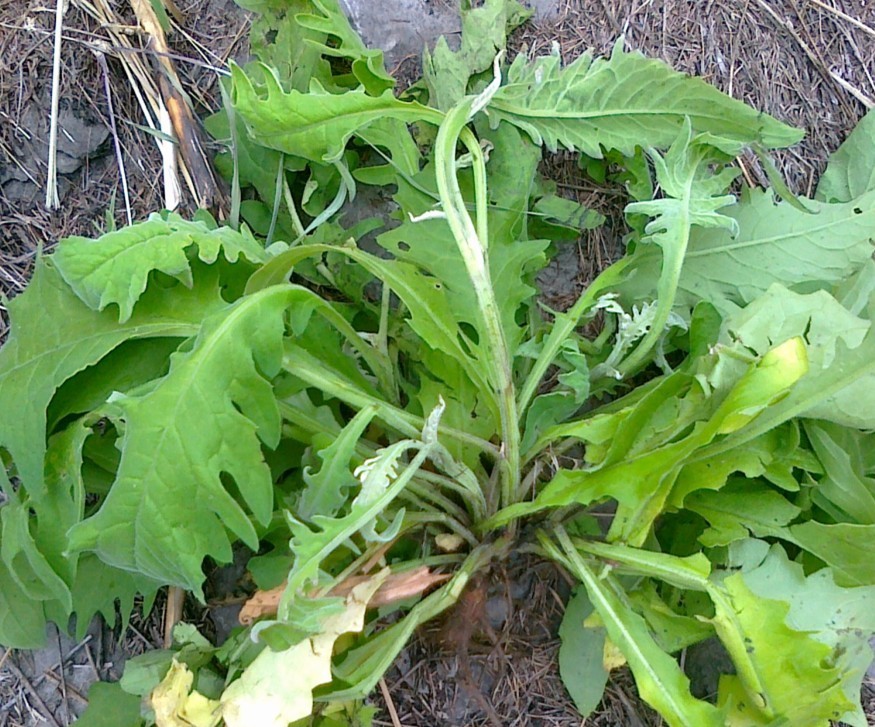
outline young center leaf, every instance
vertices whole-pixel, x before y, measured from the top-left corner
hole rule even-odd
[[[106,563],[140,572],[164,583],[182,586],[200,594],[203,558],[208,555],[226,563],[231,557],[229,530],[255,550],[259,542],[252,519],[266,525],[274,509],[270,472],[262,454],[262,446],[275,447],[280,437],[280,414],[269,379],[279,371],[283,356],[284,312],[292,305],[298,306],[298,321],[315,302],[311,291],[282,284],[246,297],[206,319],[190,351],[173,354],[169,373],[145,394],[119,398],[111,405],[125,425],[120,447],[122,454],[116,480],[98,512],[72,529],[70,548],[95,551]],[[225,477],[232,478],[242,502],[228,490]]]
[[[361,410],[337,436],[329,440],[325,447],[317,452],[322,465],[316,473],[308,466],[302,472],[305,485],[295,510],[298,517],[308,520],[315,515],[334,515],[346,501],[349,490],[356,485],[357,481],[350,472],[350,461],[354,454],[356,445],[373,418],[376,410],[368,407]]]
[[[534,276],[547,262],[545,251],[549,241],[525,239],[530,200],[537,178],[537,168],[541,158],[541,151],[516,129],[502,124],[498,129],[487,133],[486,138],[492,146],[487,167],[490,176],[488,218],[489,235],[487,257],[492,285],[499,294],[500,316],[509,349],[515,350],[524,333],[517,321],[518,312],[535,296]],[[439,281],[457,323],[475,327],[480,342],[486,339],[478,313],[478,303],[461,254],[445,219],[418,219],[433,209],[437,196],[433,167],[430,165],[413,179],[399,179],[395,199],[404,214],[402,223],[377,238],[378,243],[400,260],[413,263]],[[470,175],[460,175],[460,187],[467,203],[473,204],[475,195]]]
[[[734,203],[735,197],[724,193],[737,173],[727,167],[715,175],[709,168],[714,152],[708,143],[709,137],[693,137],[689,119],[685,119],[682,129],[663,158],[655,149],[648,150],[657,172],[657,179],[665,193],[665,198],[632,203],[626,207],[628,215],[645,214],[653,218],[646,226],[643,241],[648,247],[660,247],[662,259],[656,294],[656,310],[646,332],[635,348],[617,368],[619,375],[626,375],[647,361],[651,351],[663,335],[670,318],[693,228],[720,229],[737,233],[737,223],[730,217],[718,211]]]

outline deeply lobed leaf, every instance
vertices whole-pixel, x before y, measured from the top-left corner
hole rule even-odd
[[[622,38],[615,46],[610,59],[596,58],[588,52],[563,69],[558,52],[529,61],[520,53],[508,70],[507,84],[496,93],[489,111],[493,125],[504,119],[524,130],[537,142],[554,152],[560,147],[577,150],[591,157],[601,158],[604,150],[616,150],[632,156],[637,146],[667,148],[677,136],[685,118],[689,118],[694,132],[709,132],[719,137],[746,144],[757,143],[769,148],[789,146],[802,138],[803,132],[792,128],[723,94],[700,79],[685,76],[660,61],[646,58],[638,52],[625,53]]]
[[[736,222],[740,234],[734,237],[728,231],[696,230],[692,232],[680,279],[675,306],[685,316],[698,301],[707,300],[725,315],[753,301],[775,283],[808,291],[818,288],[827,288],[848,278],[871,258],[875,236],[875,191],[867,193],[855,201],[841,204],[806,203],[813,209],[813,214],[802,212],[786,203],[775,203],[772,191],[750,190],[740,203],[722,212]],[[635,301],[655,296],[653,280],[657,279],[660,268],[660,256],[656,251],[642,248],[635,255],[635,275],[618,286],[624,300]]]
[[[111,304],[119,305],[119,322],[124,323],[131,317],[134,305],[146,289],[149,274],[156,271],[170,275],[191,288],[192,274],[188,250],[195,247],[198,258],[208,264],[214,263],[221,252],[229,263],[235,263],[242,256],[253,263],[266,262],[267,256],[264,247],[247,232],[237,232],[228,227],[211,229],[201,222],[190,222],[172,214],[166,219],[156,214],[147,221],[109,233],[95,239],[68,237],[58,248],[52,258],[55,266],[69,286],[92,309],[101,311]]]
[[[265,87],[257,89],[252,80],[238,65],[232,63],[231,70],[233,102],[236,110],[244,120],[253,138],[263,145],[316,162],[332,162],[340,158],[348,141],[355,132],[380,119],[393,118],[410,123],[423,120],[439,121],[440,114],[415,102],[403,102],[396,99],[389,89],[378,96],[370,96],[362,89],[341,94],[329,93],[314,82],[308,93],[304,94],[296,90],[284,91],[274,69],[262,66]]]
[[[113,415],[125,424],[120,446],[122,455],[115,481],[99,511],[70,531],[70,548],[95,551],[103,560],[118,567],[134,570],[165,583],[180,585],[200,594],[201,562],[205,554],[225,563],[231,558],[229,530],[255,550],[259,544],[253,520],[266,525],[274,507],[270,473],[262,453],[262,444],[275,448],[280,436],[280,415],[269,379],[280,370],[286,308],[297,304],[299,318],[314,302],[312,292],[283,284],[242,299],[205,319],[191,350],[173,355],[169,373],[144,394],[119,398],[113,404]],[[229,491],[224,477],[231,478],[250,512]]]
[[[123,342],[132,339],[159,337],[186,338],[195,334],[203,317],[225,305],[220,296],[216,276],[203,270],[192,289],[159,288],[147,294],[136,313],[121,325],[114,314],[107,312],[99,313],[87,307],[64,282],[51,259],[42,258],[38,262],[32,280],[26,292],[8,304],[14,328],[0,355],[0,411],[15,413],[0,420],[0,447],[8,451],[18,475],[31,496],[38,497],[44,492],[43,475],[46,434],[46,411],[55,392],[63,383],[81,371],[97,363]]]
[[[444,36],[440,37],[431,53],[426,47],[423,52],[423,78],[429,90],[429,103],[444,112],[457,103],[466,95],[471,77],[488,70],[492,65],[495,54],[505,49],[508,33],[523,22],[531,13],[515,0],[488,0],[480,7],[461,7],[462,38],[460,50],[453,52]]]

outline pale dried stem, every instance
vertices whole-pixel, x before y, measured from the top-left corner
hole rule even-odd
[[[103,53],[95,52],[103,77],[111,132],[120,175],[126,213],[127,224],[131,225],[133,221],[128,183],[121,143],[118,135],[109,77],[109,70]]]
[[[57,185],[57,144],[60,91],[61,56],[63,20],[67,7],[67,0],[57,0],[55,22],[51,106],[50,129],[45,205],[50,210],[59,208],[60,204]]]
[[[770,16],[777,25],[788,32],[796,42],[800,48],[816,67],[828,76],[838,85],[853,96],[869,109],[875,107],[875,101],[830,69],[803,39],[790,22],[781,16],[763,0],[754,0],[758,5]]]
[[[875,30],[864,23],[840,10],[829,5],[819,0],[808,0],[813,4],[840,18],[850,24],[875,38]]]
[[[395,705],[390,692],[384,678],[379,679],[379,687],[392,723],[393,727],[402,727]]]
[[[162,157],[162,164],[164,187],[164,204],[165,208],[172,211],[177,209],[181,202],[181,190],[178,172],[178,165],[175,142],[171,141],[174,137],[173,125],[169,114],[162,101],[159,107],[158,114],[160,129],[164,137],[158,141]]]
[[[164,627],[164,648],[170,648],[173,641],[173,627],[182,620],[183,607],[185,592],[182,588],[170,586],[168,588],[165,608]]]

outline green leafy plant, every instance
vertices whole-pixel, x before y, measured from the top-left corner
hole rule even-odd
[[[0,356],[0,488],[0,642],[19,648],[40,645],[47,619],[83,630],[94,613],[127,616],[134,596],[174,584],[203,599],[203,559],[230,562],[235,542],[255,552],[248,567],[261,590],[285,585],[276,611],[216,649],[185,624],[177,627],[175,648],[132,661],[120,689],[145,698],[157,724],[368,724],[370,711],[360,705],[417,627],[457,603],[474,575],[518,549],[552,558],[581,582],[563,625],[562,671],[582,711],[595,707],[605,683],[602,650],[622,653],[643,697],[672,725],[865,724],[858,693],[871,653],[875,591],[874,401],[875,195],[871,133],[856,131],[832,161],[816,197],[794,206],[756,189],[730,194],[739,151],[790,146],[802,133],[618,44],[609,58],[583,57],[563,68],[557,54],[502,64],[506,32],[525,18],[517,3],[494,0],[464,12],[461,50],[441,44],[426,59],[425,81],[398,98],[378,52],[365,49],[333,2],[295,0],[287,11],[259,2],[252,47],[260,62],[233,67],[225,91],[230,105],[208,125],[230,148],[219,162],[233,183],[230,226],[164,214],[93,240],[70,238],[39,260],[28,290],[9,304],[14,329]],[[543,148],[576,150],[588,170],[608,159],[628,171],[633,226],[626,256],[600,273],[564,313],[539,308],[533,279],[559,244],[601,220],[560,196],[537,171]],[[735,664],[713,703],[693,698],[676,652],[712,636],[719,639]],[[413,573],[445,574],[375,612],[366,608],[389,578],[414,580]],[[364,196],[370,218],[351,204]]]

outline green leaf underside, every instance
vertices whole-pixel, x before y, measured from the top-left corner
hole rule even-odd
[[[584,622],[593,610],[585,589],[581,588],[572,597],[567,604],[559,632],[561,643],[559,654],[559,666],[561,677],[581,716],[586,717],[593,712],[601,701],[609,674],[603,665],[603,656],[605,640],[604,628],[584,626]]]
[[[507,74],[507,85],[499,89],[491,103],[489,113],[494,125],[503,119],[524,129],[534,140],[554,152],[560,147],[577,150],[592,157],[601,158],[604,149],[615,149],[632,156],[636,146],[667,148],[676,137],[685,117],[689,117],[694,132],[707,132],[742,143],[757,142],[769,148],[788,146],[801,139],[803,133],[724,95],[700,79],[685,76],[659,61],[646,58],[639,52],[623,52],[621,39],[615,46],[611,58],[595,58],[587,52],[563,70],[558,54],[541,57],[527,64],[524,54],[518,55]]]
[[[166,372],[170,355],[180,347],[183,339],[165,337],[161,338],[135,339],[123,342],[97,363],[69,379],[58,389],[49,406],[47,417],[49,431],[53,431],[57,425],[72,414],[83,414],[98,408],[115,391],[125,392],[163,376]]]

